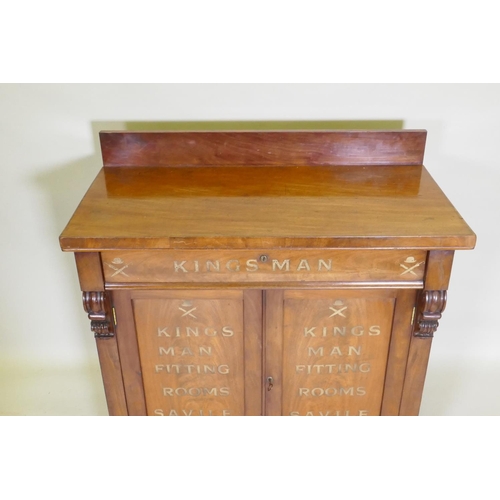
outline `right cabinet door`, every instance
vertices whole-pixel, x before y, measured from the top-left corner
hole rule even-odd
[[[265,339],[265,414],[299,416],[355,416],[398,415],[409,349],[416,290],[379,289],[372,290],[266,290]]]

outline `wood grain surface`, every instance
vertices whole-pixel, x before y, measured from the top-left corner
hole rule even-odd
[[[282,414],[294,416],[371,416],[380,415],[395,301],[393,293],[354,292],[338,291],[332,292],[284,291],[283,346],[283,375]]]
[[[85,306],[98,337],[97,346],[110,414],[178,416],[291,415],[339,416],[350,415],[418,415],[433,334],[443,311],[455,249],[472,249],[477,238],[423,166],[426,131],[253,131],[244,132],[101,132],[103,166],[59,238],[62,250],[74,252]]]
[[[315,282],[415,282],[415,287],[421,287],[425,266],[427,252],[420,250],[374,250],[295,250],[266,249],[262,250],[188,250],[110,251],[101,253],[106,283],[213,283],[301,282],[305,280]]]
[[[248,305],[244,304],[244,293],[240,291],[194,291],[190,292],[133,292],[132,299],[141,368],[148,415],[169,416],[231,416],[261,413],[260,341],[261,327],[258,308],[262,307],[258,296],[254,292],[247,295]]]
[[[146,166],[179,167],[203,165],[291,165],[360,165],[364,164],[377,165],[422,165],[425,146],[426,130],[406,130],[404,131],[312,131],[214,132],[101,132],[100,137],[104,166]]]
[[[173,168],[125,168],[101,170],[60,237],[61,249],[68,251],[90,251],[120,249],[188,248],[403,248],[448,249],[471,248],[475,245],[475,235],[423,167],[320,167],[304,169],[242,167],[238,169],[207,167],[195,169],[185,169],[184,184],[162,192]],[[217,180],[201,189],[197,188],[207,176]],[[239,170],[238,178],[234,177],[234,170]],[[235,192],[235,182],[239,187]]]

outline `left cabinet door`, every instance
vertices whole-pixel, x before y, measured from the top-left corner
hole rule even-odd
[[[116,333],[129,415],[188,416],[262,415],[262,290],[120,290],[112,292],[117,321]]]

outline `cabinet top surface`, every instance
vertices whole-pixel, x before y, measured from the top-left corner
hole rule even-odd
[[[338,155],[329,163],[322,158],[314,164],[302,156],[291,156],[287,150],[285,161],[269,161],[270,165],[253,164],[251,160],[230,164],[230,154],[218,163],[187,165],[181,163],[160,165],[139,156],[136,163],[143,161],[145,166],[113,164],[113,150],[103,144],[104,168],[100,171],[60,237],[61,249],[68,251],[147,248],[377,248],[428,248],[470,249],[474,247],[475,235],[421,164],[421,158],[406,160],[399,157],[375,165],[363,164],[361,157],[345,162]],[[155,158],[163,157],[156,149]],[[116,134],[121,139],[130,134]]]

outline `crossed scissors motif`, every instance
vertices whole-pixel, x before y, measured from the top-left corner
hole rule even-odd
[[[106,263],[109,267],[115,271],[112,275],[112,277],[113,277],[119,274],[123,274],[123,275],[128,277],[128,275],[123,270],[130,266],[126,265],[122,266],[124,267],[118,268],[108,263]]]
[[[406,275],[404,274],[410,273],[416,276],[416,273],[412,270],[420,266],[423,262],[424,261],[417,263],[410,267],[405,266],[404,264],[400,264],[401,267],[405,269],[406,270],[402,272],[401,275]]]
[[[196,317],[192,312],[198,308],[194,307],[191,309],[187,310],[181,307],[179,307],[179,311],[180,310],[184,313],[181,317],[189,316],[196,319]]]
[[[330,306],[329,309],[333,311],[333,315],[332,313],[329,317],[330,318],[334,316],[339,315],[345,318],[347,317],[341,312],[347,309],[347,306],[345,306],[339,309],[333,308],[335,307]]]

